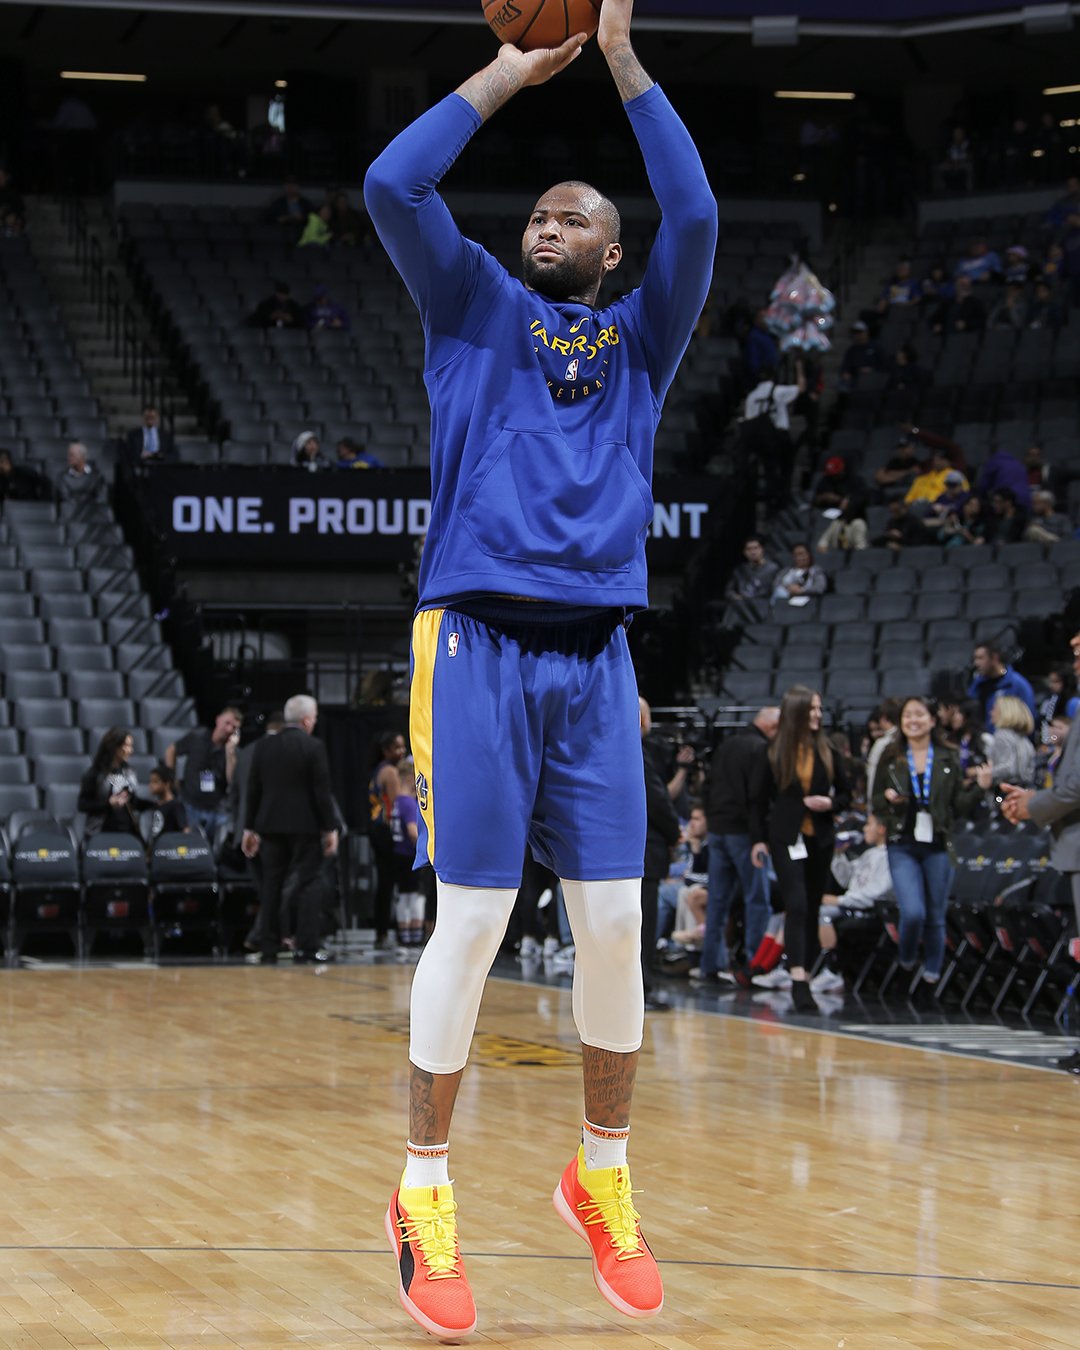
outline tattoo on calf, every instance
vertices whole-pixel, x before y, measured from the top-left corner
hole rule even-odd
[[[441,1143],[438,1133],[438,1112],[431,1099],[435,1076],[412,1065],[410,1080],[410,1139],[417,1144]]]
[[[628,1127],[639,1052],[625,1054],[608,1051],[585,1045],[583,1049],[583,1062],[585,1114],[590,1123],[606,1128],[619,1129]]]

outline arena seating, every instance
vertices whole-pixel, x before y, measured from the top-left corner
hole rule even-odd
[[[8,317],[0,329],[0,445],[11,451],[16,462],[35,469],[50,481],[64,467],[67,445],[74,438],[90,445],[94,459],[108,438],[107,425],[81,366],[75,356],[38,265],[25,238],[0,238],[0,297]]]
[[[124,206],[118,217],[131,265],[205,394],[206,404],[227,434],[219,460],[239,464],[288,463],[291,441],[302,430],[314,430],[329,447],[342,435],[352,435],[390,467],[428,463],[428,409],[422,382],[423,339],[413,304],[380,246],[326,250],[286,247],[277,226],[261,224],[256,213],[238,210],[225,219],[221,208]],[[709,433],[698,412],[702,396],[713,400],[733,395],[739,360],[737,342],[702,332],[693,342],[669,399],[657,444],[658,464],[668,466],[690,439]],[[786,264],[791,225],[741,222],[728,225],[718,250],[711,305],[718,310],[739,295],[766,295]],[[351,315],[351,331],[257,330],[245,323],[259,301],[271,293],[275,279],[287,282],[296,301],[305,306],[320,283]],[[522,224],[518,215],[463,216],[462,227],[514,269]],[[626,254],[616,284],[629,290],[640,278],[651,238],[651,226],[629,220],[623,225]],[[191,455],[200,462],[218,463],[216,446]]]

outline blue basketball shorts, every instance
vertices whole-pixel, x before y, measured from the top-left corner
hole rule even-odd
[[[413,625],[410,729],[420,811],[417,866],[430,862],[443,882],[470,887],[518,888],[527,844],[537,859],[562,878],[581,881],[636,878],[642,876],[646,825],[644,783],[637,686],[623,625],[611,615],[574,622],[483,621],[449,608],[420,611]]]

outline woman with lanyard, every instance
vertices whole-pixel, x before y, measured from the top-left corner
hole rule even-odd
[[[808,969],[816,957],[818,946],[818,910],[830,874],[835,836],[834,814],[847,805],[848,787],[840,755],[834,752],[822,729],[822,702],[819,694],[805,686],[795,685],[784,694],[777,734],[768,752],[769,769],[760,794],[751,804],[752,862],[761,868],[770,853],[784,900],[785,914],[784,934],[791,978],[791,995],[797,1012],[817,1011],[808,981]]]
[[[874,785],[873,812],[886,825],[889,865],[900,914],[899,935],[899,963],[906,972],[915,970],[920,938],[923,944],[923,993],[940,978],[945,950],[945,914],[953,873],[950,834],[958,820],[973,813],[982,792],[990,788],[993,776],[988,764],[977,766],[975,784],[966,784],[958,755],[937,739],[932,704],[922,697],[910,697],[903,703],[896,740],[883,757]]]

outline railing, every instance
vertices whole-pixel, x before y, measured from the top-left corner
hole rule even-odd
[[[62,204],[62,217],[66,223],[76,262],[89,291],[91,303],[96,306],[98,320],[104,323],[106,340],[112,343],[113,354],[121,360],[123,374],[130,379],[131,392],[138,397],[143,407],[152,406],[158,408],[163,426],[170,435],[173,431],[176,399],[173,379],[162,356],[154,350],[142,335],[142,323],[131,303],[122,297],[120,284],[114,270],[106,264],[100,238],[90,229],[85,206],[78,197],[66,197]]]

